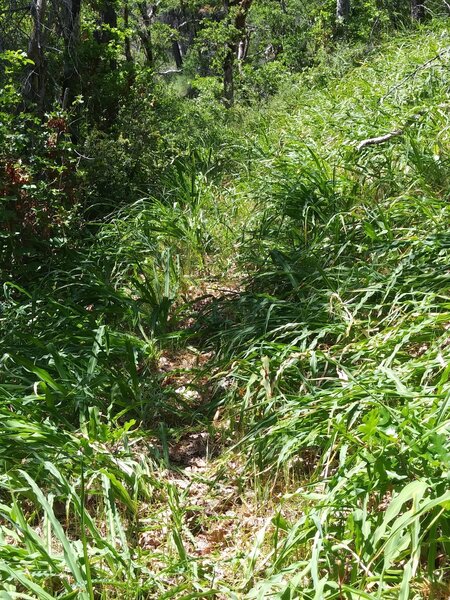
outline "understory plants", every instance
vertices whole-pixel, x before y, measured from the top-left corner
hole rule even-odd
[[[445,598],[449,591],[450,347],[449,250],[449,38],[445,23],[436,22],[423,30],[399,36],[365,58],[359,53],[348,61],[348,52],[288,80],[283,73],[278,95],[262,104],[234,107],[223,121],[224,137],[184,150],[161,173],[157,194],[144,194],[88,223],[82,243],[65,245],[34,273],[34,261],[23,260],[20,282],[5,270],[0,309],[1,356],[0,361],[0,577],[1,598],[130,598],[277,598],[281,599]],[[245,533],[232,535],[216,522],[241,524]],[[389,133],[386,140],[360,144]]]

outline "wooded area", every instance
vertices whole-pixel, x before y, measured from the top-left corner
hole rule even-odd
[[[0,0],[0,579],[0,599],[279,599],[442,599],[450,597],[450,278],[450,4],[444,0],[226,0],[209,3],[189,0]]]
[[[411,0],[411,4],[383,2],[379,4],[355,2],[353,8],[350,0],[336,0],[336,23],[333,24],[332,4],[316,2],[307,7],[301,1],[288,6],[285,2],[262,2],[253,9],[259,19],[254,23],[246,23],[253,0],[234,0],[207,6],[197,3],[160,2],[156,3],[108,0],[95,2],[84,0],[33,0],[27,3],[10,0],[2,3],[2,27],[0,45],[1,51],[25,51],[30,61],[28,75],[22,83],[24,100],[34,105],[40,114],[54,107],[57,101],[64,108],[71,106],[77,95],[96,94],[95,84],[105,83],[103,79],[115,79],[110,71],[122,70],[122,94],[131,85],[138,69],[174,65],[166,74],[185,70],[189,76],[223,74],[223,98],[226,105],[234,101],[233,86],[234,70],[240,71],[244,62],[260,64],[285,54],[284,41],[295,42],[299,46],[306,45],[301,56],[285,57],[297,69],[314,64],[315,49],[326,41],[330,43],[332,38],[347,35],[345,25],[349,23],[352,10],[352,35],[363,38],[369,27],[371,36],[386,28],[386,22],[396,26],[407,23],[409,13],[413,21],[423,21],[427,15],[448,8],[446,3],[427,5],[419,0]],[[313,34],[310,29],[319,28],[323,31]],[[183,65],[187,56],[189,64]]]

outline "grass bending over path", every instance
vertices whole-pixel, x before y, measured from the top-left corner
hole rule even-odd
[[[449,39],[445,28],[438,25],[389,44],[361,65],[324,65],[303,76],[270,105],[245,115],[241,146],[199,151],[175,166],[164,198],[141,200],[103,224],[91,249],[77,250],[78,266],[62,257],[47,275],[26,288],[5,282],[1,318],[2,341],[1,382],[0,571],[4,598],[82,598],[316,598],[446,598],[449,593],[450,428],[449,133]],[[397,138],[356,151],[359,141],[393,131],[419,112],[421,116]],[[341,71],[346,74],[324,88],[321,80]]]

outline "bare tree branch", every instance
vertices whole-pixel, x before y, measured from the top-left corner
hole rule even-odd
[[[386,134],[370,138],[365,139],[359,142],[356,147],[357,151],[360,151],[366,147],[374,145],[378,145],[386,142],[396,137],[404,135],[406,129],[415,123],[421,117],[428,113],[428,109],[423,109],[408,119],[402,127],[395,130]],[[439,105],[432,108],[442,108],[447,105]]]
[[[399,129],[392,132],[379,136],[362,140],[356,147],[357,151],[361,151],[364,148],[372,145],[376,145],[381,144],[388,141],[392,138],[402,136],[404,133],[404,129]]]
[[[446,53],[450,52],[450,47],[447,47],[439,52],[438,54],[424,63],[420,65],[410,73],[406,76],[399,82],[390,88],[386,93],[380,100],[380,103],[384,101],[391,93],[403,85],[407,81],[412,78],[421,70],[427,68],[431,64],[442,57]]]

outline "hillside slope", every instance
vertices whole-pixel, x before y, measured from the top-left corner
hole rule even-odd
[[[281,598],[401,598],[446,598],[449,594],[450,353],[449,194],[450,160],[450,40],[446,23],[436,23],[370,51],[340,48],[319,67],[290,79],[277,97],[258,107],[237,107],[229,114],[226,134],[217,144],[197,149],[175,163],[165,197],[139,200],[100,226],[92,246],[76,249],[77,262],[49,269],[32,290],[6,282],[0,318],[3,353],[0,363],[0,415],[3,430],[0,459],[5,468],[0,478],[0,568],[4,598]],[[201,96],[190,105],[206,110]]]

